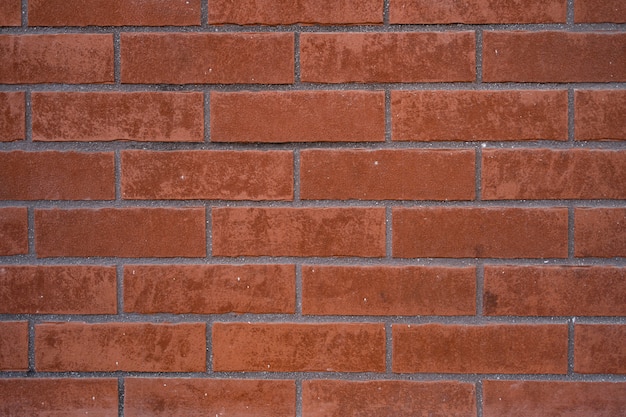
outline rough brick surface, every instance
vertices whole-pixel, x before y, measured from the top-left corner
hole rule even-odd
[[[38,257],[79,256],[85,257],[94,256],[144,257],[200,257],[206,254],[205,212],[204,208],[129,208],[125,209],[105,208],[106,209],[35,210],[35,244]]]
[[[196,314],[250,313],[295,313],[295,269],[293,265],[135,265],[124,267],[124,307],[126,311],[147,314],[155,313]]]
[[[147,92],[129,93],[65,93],[61,92],[47,93],[42,92],[32,94],[33,112],[33,139],[37,141],[101,141],[122,140],[168,142],[202,142],[204,138],[204,128],[203,95],[198,93]]]
[[[302,81],[318,83],[371,82],[466,82],[475,80],[475,36],[473,32],[433,32],[431,33],[303,33],[300,37],[300,46]]]
[[[541,267],[535,266],[493,266],[485,266],[484,277],[484,312],[488,315],[551,316],[626,316],[626,281],[624,277],[625,272],[623,268],[598,266],[588,267],[556,266]]]
[[[0,199],[5,200],[113,200],[115,196],[115,167],[114,156],[112,152],[98,153],[59,152],[55,151],[33,152],[14,151],[10,152],[0,152],[0,177],[4,178],[0,186]]]
[[[482,197],[487,200],[524,199],[626,199],[626,150],[600,150],[578,149],[557,150],[543,149],[522,150],[499,149],[482,151]]]
[[[213,367],[215,371],[256,371],[279,372],[308,371],[361,372],[381,372],[385,370],[385,332],[383,324],[354,323],[356,324],[304,324],[288,323],[276,324],[216,323],[212,329],[213,347]]]
[[[303,267],[302,275],[302,310],[304,314],[323,315],[435,315],[439,316],[456,315],[473,315],[476,311],[475,268],[420,267],[416,266],[402,267],[367,267],[331,266],[317,265]]]
[[[476,326],[427,324],[423,325],[393,325],[393,371],[401,373],[456,373],[565,374],[567,370],[567,327],[563,325],[530,325],[500,324]]]
[[[8,314],[117,314],[116,272],[114,267],[92,266],[23,266],[11,265],[0,268],[0,313]]]
[[[626,55],[623,51],[626,47],[626,33],[612,33],[582,32],[578,33],[556,32],[520,32],[486,31],[483,35],[484,44],[483,49],[483,80],[489,82],[615,82],[626,81]]]
[[[380,142],[385,140],[385,98],[383,91],[297,91],[295,92],[246,92],[224,93],[216,92],[211,94],[211,141],[217,142]]]
[[[378,381],[363,382],[328,380],[312,380],[303,382],[303,415],[307,417],[341,417],[351,415],[389,417],[404,417],[420,415],[429,416],[467,417],[476,416],[475,386],[468,383],[448,382]]]
[[[21,140],[25,139],[25,96],[23,92],[2,92],[0,95],[0,142],[5,142]]]
[[[113,36],[109,34],[36,34],[31,35],[0,35],[0,54],[3,58],[0,64],[0,83],[9,84],[36,83],[66,83],[70,84],[93,83],[112,83],[114,79],[114,57]]]
[[[29,248],[28,235],[28,216],[26,207],[8,207],[4,208],[0,208],[0,256],[26,254]]]
[[[247,25],[251,24],[280,25],[301,23],[312,24],[370,24],[383,22],[383,3],[376,0],[341,1],[329,0],[308,0],[295,2],[290,0],[272,0],[264,2],[260,2],[253,0],[241,0],[237,2],[226,0],[210,0],[209,5],[209,24],[232,24]]]
[[[0,26],[21,26],[21,0],[5,0],[0,3]]]
[[[575,227],[574,225],[575,255],[578,257],[609,257],[626,256],[626,235],[624,232],[626,225],[626,209],[622,208],[577,208],[575,211]]]
[[[293,157],[291,152],[283,151],[190,151],[155,152],[149,151],[124,151],[122,155],[122,197],[126,199],[213,199],[236,200],[293,200]]]
[[[574,13],[575,22],[580,23],[601,23],[605,22],[626,23],[626,4],[621,0],[576,0],[574,6],[575,6]]]
[[[168,0],[166,8],[161,0],[29,0],[28,5],[28,26],[127,26],[131,25],[152,26],[175,26],[200,25],[201,0]]]
[[[626,112],[626,91],[622,90],[611,91],[607,90],[594,91],[590,90],[577,90],[575,93],[575,138],[578,140],[626,140],[626,120],[623,116]]]
[[[73,322],[74,323],[43,323],[35,326],[35,366],[38,371],[60,372],[65,371],[93,371],[108,372],[121,370],[126,371],[151,372],[200,372],[206,370],[206,340],[205,323],[164,324],[134,323],[103,323],[93,324]]]
[[[117,415],[118,409],[118,398],[117,379],[109,378],[89,378],[85,379],[75,378],[18,378],[20,379],[0,380],[0,415],[16,417],[82,417],[86,416],[105,417]]]
[[[392,91],[392,136],[394,141],[483,141],[528,140],[567,140],[567,93],[563,91]]]
[[[315,150],[302,150],[300,175],[302,199],[371,200],[472,200],[475,196],[475,156],[472,150]],[[446,176],[442,176],[440,172],[446,172]]]
[[[28,351],[28,322],[23,321],[19,322],[0,322],[0,371],[20,371],[27,370],[29,366]],[[3,391],[0,387],[0,398],[4,398]],[[0,411],[2,406],[0,403]]]
[[[294,81],[294,34],[282,33],[251,33],[247,34],[213,33],[126,33],[121,35],[121,79],[123,83],[148,84],[152,83],[175,84],[219,83],[228,84],[286,84]]]
[[[470,257],[505,258],[548,257],[563,258],[567,256],[567,210],[562,208],[393,208],[393,257],[409,258],[416,257]]]
[[[592,374],[626,374],[626,325],[597,325],[577,324],[574,333],[574,370],[579,373]]]
[[[385,210],[374,208],[247,208],[213,208],[212,213],[213,255],[220,256],[346,256],[380,257],[385,255]]]

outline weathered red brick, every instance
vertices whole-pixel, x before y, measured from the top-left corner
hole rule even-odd
[[[323,417],[365,416],[370,415],[393,417],[424,416],[471,417],[476,416],[476,402],[474,384],[451,381],[426,382],[402,381],[368,381],[364,382],[331,380],[310,380],[303,382],[303,415],[307,417]]]
[[[213,208],[212,213],[213,256],[348,256],[380,257],[385,255],[385,211],[381,208],[267,208],[244,207],[240,208]]]
[[[566,325],[535,325],[499,324],[477,326],[430,324],[421,325],[396,325],[392,326],[393,336],[393,371],[400,373],[454,373],[567,374],[567,341],[568,331]]]
[[[544,149],[495,149],[482,151],[482,198],[486,200],[525,199],[626,199],[626,150],[571,149],[564,150]]]
[[[326,83],[363,82],[465,82],[474,81],[476,76],[475,61],[475,33],[467,32],[452,32],[374,33],[301,33],[300,38],[301,79],[305,82]]]
[[[626,269],[618,267],[593,266],[589,267],[559,266],[494,266],[485,266],[484,277],[484,310],[486,315],[553,316],[626,316]]]
[[[438,315],[472,315],[476,313],[475,268],[424,267],[420,266],[395,267],[389,266],[332,266],[317,265],[302,267],[302,312],[306,314],[327,315]]]
[[[473,150],[327,150],[314,149],[301,151],[301,162],[300,175],[302,199],[373,200],[470,200],[475,198],[475,154]],[[446,172],[445,177],[440,174]]]
[[[27,370],[29,366],[28,351],[28,322],[21,321],[19,322],[0,322],[0,370],[7,371],[18,371]],[[2,410],[2,404],[5,396],[1,394],[3,390],[0,384],[0,398],[4,398],[0,403],[0,410]],[[13,415],[11,414],[0,413],[3,415]],[[0,378],[0,383],[3,381]]]
[[[48,378],[19,378],[15,379],[0,379],[0,415],[15,417],[82,417],[86,416],[107,417],[118,415],[118,380],[111,378],[104,379],[98,378],[60,378],[56,379]]]
[[[28,225],[27,208],[23,207],[8,207],[4,208],[0,208],[0,256],[17,255],[28,253],[29,246],[28,239]]]
[[[60,372],[65,371],[106,371],[167,372],[202,372],[206,370],[206,336],[204,323],[165,324],[133,323],[103,323],[93,324],[73,322],[74,323],[44,323],[35,326],[35,366],[38,371]]]
[[[165,152],[143,151],[122,151],[122,197],[126,199],[214,199],[237,200],[292,200],[294,183],[293,162],[293,155],[291,151],[175,151]]]
[[[141,417],[149,415],[155,417],[186,417],[191,415],[206,416],[222,415],[272,417],[295,417],[296,394],[294,381],[268,380],[196,379],[163,378],[161,379],[125,378],[124,414],[128,417]]]
[[[362,0],[346,2],[342,1],[330,1],[308,0],[294,2],[290,0],[272,0],[268,2],[258,2],[254,0],[240,0],[236,3],[228,0],[210,0],[209,5],[209,24],[230,24],[247,25],[252,24],[275,25],[284,25],[301,23],[312,24],[368,24],[383,23],[383,3],[376,0]]]
[[[0,63],[0,83],[9,84],[44,83],[65,83],[69,84],[92,83],[112,83],[114,79],[114,59],[113,34],[30,34],[28,35],[0,35],[0,55],[3,59]]]
[[[200,25],[201,11],[200,0],[168,0],[166,7],[161,0],[29,0],[28,5],[28,26],[128,26],[132,25],[141,26],[175,26]]]
[[[626,119],[623,115],[626,114],[626,91],[622,90],[603,90],[599,91],[595,90],[577,90],[575,93],[575,136],[576,140],[626,140]]]
[[[211,141],[216,142],[380,142],[385,141],[385,97],[382,91],[291,91],[287,92],[211,92]]]
[[[72,266],[68,265],[60,266],[24,266],[13,265],[0,267],[0,313],[9,314],[117,314],[116,279],[116,272],[114,267],[95,266]]]
[[[115,164],[113,152],[101,153],[89,153],[48,151],[38,152],[10,151],[12,152],[0,152],[0,177],[4,178],[0,185],[0,200],[115,200]]]
[[[294,35],[290,33],[122,33],[121,38],[121,79],[123,83],[149,84],[153,83],[172,84],[195,84],[199,83],[216,84],[289,84],[294,82]]]
[[[124,311],[146,314],[159,313],[196,314],[253,313],[257,314],[274,313],[295,313],[295,269],[293,265],[135,265],[124,267]]]
[[[567,93],[562,91],[392,91],[392,129],[394,141],[449,141],[566,140],[568,136],[567,111]]]
[[[575,256],[580,257],[613,257],[626,256],[626,233],[624,233],[626,225],[626,209],[622,208],[575,208],[575,215],[574,238]]]
[[[626,325],[613,325],[577,324],[574,333],[574,372],[589,374],[626,374]]]
[[[160,257],[202,257],[206,255],[205,208],[105,208],[103,209],[35,210],[35,245],[38,257],[77,256]]]
[[[360,323],[356,324],[336,323],[329,324],[267,323],[215,323],[212,330],[213,346],[213,367],[215,371],[257,371],[280,372],[312,371],[359,372],[383,372],[385,368],[385,330],[382,324]]]
[[[91,92],[87,93],[75,92],[43,92],[32,94],[33,115],[33,141],[103,141],[122,140],[166,142],[202,142],[204,138],[204,125],[203,94],[198,92],[187,93],[167,92]]]
[[[21,0],[3,0],[0,4],[0,26],[21,26]]]
[[[626,3],[622,0],[576,0],[574,4],[574,19],[576,23],[602,23],[606,22],[621,23],[626,23]]]
[[[21,140],[25,139],[25,94],[22,92],[0,92],[0,142],[5,142]],[[0,11],[0,16],[3,14]]]
[[[526,0],[522,2],[514,2],[510,1],[498,2],[487,0],[444,0],[440,1],[424,0],[391,0],[389,9],[390,23],[395,24],[439,24],[462,23],[476,24],[501,23],[565,23],[567,12],[567,0]]]
[[[409,258],[416,257],[460,257],[531,258],[567,258],[567,245],[568,228],[567,208],[454,208],[434,207],[432,208],[393,208],[393,257]]]
[[[555,417],[559,416],[584,417],[592,416],[599,417],[616,417],[621,415],[626,408],[626,383],[596,382],[533,381],[498,381],[488,380],[483,382],[483,412],[485,417]]]
[[[483,33],[483,82],[615,82],[626,81],[626,55],[623,51],[626,47],[626,33],[560,32],[521,32],[487,31]]]

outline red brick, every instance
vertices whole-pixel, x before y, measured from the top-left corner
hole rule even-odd
[[[111,200],[115,199],[115,164],[113,152],[101,153],[87,153],[50,151],[38,152],[10,151],[12,152],[0,152],[0,176],[4,179],[0,186],[0,200]]]
[[[21,0],[3,0],[0,4],[0,26],[21,26]]]
[[[434,207],[432,208],[393,208],[393,256],[402,258],[423,257],[531,258],[567,258],[567,245],[568,228],[567,208],[450,208]]]
[[[302,312],[306,314],[327,315],[388,315],[392,316],[405,315],[438,315],[442,316],[457,315],[474,315],[476,310],[475,268],[459,268],[412,266],[401,267],[385,266],[329,266],[318,265],[302,267]]]
[[[311,380],[303,382],[303,417],[323,417],[365,416],[392,417],[427,416],[472,417],[476,416],[476,408],[475,389],[473,384],[452,381],[430,382],[396,381],[368,381],[364,382],[331,380]]]
[[[21,140],[25,140],[25,94],[22,92],[0,92],[0,142],[5,142]]]
[[[17,255],[28,253],[29,246],[28,239],[28,225],[27,208],[23,207],[8,207],[4,208],[0,208],[0,256]]]
[[[307,0],[295,2],[291,0],[272,0],[268,2],[258,2],[254,0],[240,0],[236,2],[225,0],[210,0],[209,5],[209,24],[229,24],[248,25],[252,24],[275,25],[284,25],[301,23],[312,24],[368,24],[383,23],[383,3],[376,0],[362,0],[346,2],[342,1],[325,1]]]
[[[533,23],[566,23],[567,0],[527,0],[523,2],[507,1],[503,2],[487,0],[443,0],[439,1],[425,0],[391,0],[389,9],[390,23],[395,24],[439,24],[462,23],[476,24]]]
[[[626,407],[626,383],[596,382],[533,381],[497,381],[489,380],[483,382],[483,396],[484,400],[483,411],[485,417],[557,417],[561,416],[576,417],[616,417],[622,415]]]
[[[385,330],[382,324],[359,323],[355,324],[308,324],[286,323],[271,324],[267,323],[216,323],[213,327],[213,367],[215,371],[257,371],[280,372],[312,371],[359,372],[385,372]]]
[[[621,23],[626,23],[626,3],[622,0],[577,0],[574,4],[574,19],[576,23],[602,23],[606,22]]]
[[[300,37],[301,53],[301,78],[303,82],[329,83],[362,82],[464,82],[475,81],[475,32],[419,32],[415,33],[302,33]]]
[[[626,208],[575,208],[575,215],[574,237],[575,241],[575,256],[580,257],[621,257],[626,256],[626,234],[624,230],[626,226]]]
[[[205,208],[125,208],[121,209],[105,208],[103,209],[86,209],[64,210],[55,209],[35,211],[35,245],[38,257],[75,256],[160,257],[202,257],[206,255]]]
[[[0,322],[0,370],[5,371],[16,371],[27,370],[29,366],[28,353],[28,323],[24,321],[19,322]],[[6,399],[2,392],[3,391],[0,387],[0,398],[4,398],[0,403],[0,411],[2,408],[2,402]],[[4,416],[9,414],[1,413]],[[3,381],[0,378],[0,383]]]
[[[35,363],[37,371],[61,372],[66,371],[99,371],[104,372],[117,371],[156,372],[202,372],[206,370],[206,340],[205,323],[164,324],[132,323],[106,323],[92,324],[76,323],[46,323],[35,326]]]
[[[121,38],[121,79],[123,83],[150,84],[154,83],[173,84],[289,84],[294,82],[294,35],[290,33],[122,33]]]
[[[295,385],[293,381],[268,380],[184,379],[164,378],[160,379],[126,378],[125,383],[124,412],[126,417],[141,417],[145,416],[162,417],[212,416],[217,415],[273,417],[294,417],[296,400]]]
[[[483,35],[483,82],[613,82],[626,81],[626,55],[623,51],[626,47],[626,33],[542,32],[520,32],[486,31]]]
[[[492,140],[496,141],[513,140],[566,140],[568,135],[567,116],[567,93],[562,91],[392,91],[392,129],[394,141],[479,141]]]
[[[385,256],[385,211],[381,208],[267,208],[244,207],[240,208],[216,208],[212,209],[213,231],[213,256],[347,256],[380,257]]]
[[[482,198],[486,200],[527,199],[626,199],[626,151],[581,149],[554,150],[548,149],[495,149],[482,152]]]
[[[617,267],[603,267],[599,266],[585,267],[563,266],[486,266],[484,274],[484,312],[488,315],[551,316],[626,316],[626,269]]]
[[[394,325],[392,329],[393,333],[393,371],[399,373],[471,373],[540,374],[567,374],[567,341],[568,331],[566,325],[530,325],[498,324],[477,326],[457,325],[425,324],[423,325]]]
[[[50,92],[32,93],[33,111],[33,141],[106,141],[121,140],[171,142],[202,142],[204,138],[204,125],[203,94],[198,92],[188,93],[164,92],[91,92],[87,93],[75,92]]]
[[[124,267],[124,307],[126,311],[147,314],[160,313],[195,314],[252,313],[256,314],[277,313],[295,313],[295,269],[293,265],[135,265]]]
[[[575,134],[576,140],[626,140],[626,119],[623,115],[626,114],[626,90],[603,90],[599,91],[595,90],[591,91],[577,90],[575,93]]]
[[[589,325],[581,324],[575,326],[574,337],[574,368],[575,372],[588,374],[626,374],[626,325]]]
[[[106,379],[96,378],[61,378],[57,379],[47,378],[33,378],[25,379],[19,378],[17,379],[0,379],[0,415],[15,417],[82,417],[86,415],[90,417],[108,417],[118,415],[118,380],[111,378]]]
[[[122,197],[126,199],[214,199],[237,200],[292,200],[294,183],[293,162],[293,155],[291,151],[176,151],[164,152],[142,151],[122,151]]]
[[[0,54],[3,58],[0,64],[0,83],[8,84],[47,83],[65,83],[69,84],[92,83],[112,83],[114,79],[114,57],[113,34],[38,34],[36,35],[0,35]]]
[[[28,26],[173,26],[200,25],[201,12],[200,7],[201,0],[168,0],[166,7],[161,0],[29,0],[28,5]]]
[[[475,198],[475,155],[473,150],[314,150],[301,150],[301,164],[300,175],[302,199],[373,200],[470,200]],[[445,177],[440,174],[446,172]]]
[[[288,92],[257,92],[211,93],[211,141],[216,142],[380,142],[385,141],[385,98],[383,91],[290,91]]]
[[[94,266],[23,266],[14,265],[0,267],[0,313],[13,314],[116,314],[116,272],[114,267]]]

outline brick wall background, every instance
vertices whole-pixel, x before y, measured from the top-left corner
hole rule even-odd
[[[626,3],[622,0],[167,0],[1,0],[0,5],[0,357],[0,416],[475,416],[624,416],[626,411]]]

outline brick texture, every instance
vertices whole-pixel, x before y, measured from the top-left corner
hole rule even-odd
[[[575,227],[574,225],[575,255],[578,257],[611,257],[626,256],[626,233],[623,234],[626,223],[626,209],[620,208],[577,208],[575,211]]]
[[[0,142],[6,142],[22,140],[25,138],[25,94],[22,92],[2,92],[0,95]]]
[[[593,90],[577,90],[575,93],[575,136],[577,140],[626,140],[626,120],[623,116],[626,111],[626,91],[622,90],[615,91],[603,90],[597,91]]]
[[[575,5],[574,14],[575,22],[580,23],[601,23],[605,22],[622,23],[626,23],[626,4],[620,0],[576,0]]]
[[[28,215],[26,207],[8,207],[4,208],[0,208],[0,256],[26,254],[29,248],[28,235]]]
[[[21,26],[21,0],[5,0],[0,3],[0,26]]]
[[[574,343],[574,370],[579,373],[590,374],[626,374],[626,325],[595,325],[577,324],[575,328]]]
[[[35,326],[35,366],[38,371],[60,372],[65,371],[94,371],[107,372],[116,371],[161,372],[200,372],[206,370],[206,340],[204,323],[167,324],[131,323],[105,323],[93,324],[74,322],[72,323],[43,323]]]
[[[29,366],[28,351],[28,323],[23,321],[17,322],[3,322],[0,322],[0,371],[20,371],[27,370]],[[3,390],[0,388],[0,398],[5,398],[2,394]]]

